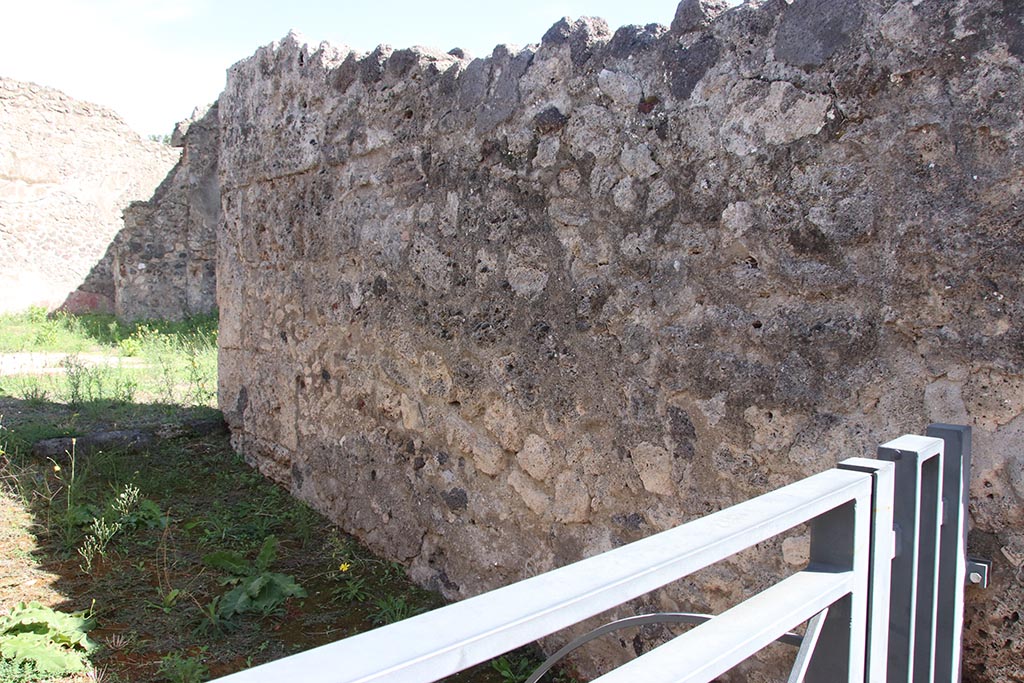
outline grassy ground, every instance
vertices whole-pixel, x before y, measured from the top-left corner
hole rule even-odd
[[[374,557],[351,538],[246,466],[231,450],[223,428],[185,434],[165,426],[199,420],[215,426],[216,320],[125,325],[103,316],[47,318],[40,310],[15,316],[0,316],[0,360],[18,359],[0,374],[0,681],[200,682],[337,639],[441,605],[439,598],[410,584],[401,566]],[[32,454],[39,439],[137,427],[163,436],[141,449],[67,453],[49,460]],[[535,660],[528,652],[519,652],[450,680],[483,683],[513,683],[524,680]],[[71,671],[45,675],[47,651]],[[58,614],[80,613],[83,618],[75,623]]]
[[[58,402],[84,409],[87,417],[109,417],[111,412],[118,416],[132,412],[137,403],[152,406],[144,411],[151,414],[153,406],[162,405],[170,415],[183,406],[211,406],[215,404],[217,355],[216,339],[217,321],[214,317],[198,318],[184,322],[152,322],[124,324],[107,315],[73,316],[60,314],[48,319],[43,311],[37,309],[21,315],[0,316],[0,353],[22,362],[13,366],[17,371],[22,365],[42,371],[0,376],[0,393],[33,403]]]

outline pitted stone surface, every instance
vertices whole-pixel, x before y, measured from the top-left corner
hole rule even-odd
[[[462,598],[606,550],[807,476],[935,420],[975,426],[971,551],[996,562],[992,588],[968,593],[964,681],[1020,679],[1023,639],[1019,611],[1024,493],[1022,466],[1024,355],[1021,212],[1024,69],[1020,56],[1020,14],[1014,3],[924,0],[751,2],[725,11],[714,2],[685,1],[671,30],[655,26],[609,31],[600,20],[559,21],[536,46],[476,60],[419,49],[358,54],[324,45],[312,50],[293,35],[231,68],[220,107],[223,223],[218,236],[218,297],[222,312],[220,400],[237,446],[251,462],[388,556],[409,561],[417,581]],[[717,613],[804,561],[806,540],[801,529],[621,610],[624,614],[657,606]],[[626,641],[588,649],[580,665],[590,673],[636,650]],[[782,670],[770,661],[743,665],[738,680],[773,681]]]

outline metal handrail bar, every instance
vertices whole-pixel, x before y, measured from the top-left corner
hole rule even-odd
[[[859,514],[871,506],[871,475],[837,469],[823,472],[737,505],[633,543],[529,579],[419,616],[218,679],[226,683],[265,683],[289,679],[312,683],[423,683],[436,680],[492,658],[647,593],[807,521],[813,520],[856,500]],[[855,540],[865,552],[869,543],[865,532]],[[818,579],[835,589],[835,577]],[[826,573],[804,572],[805,576],[827,577]],[[854,622],[864,621],[855,614]]]

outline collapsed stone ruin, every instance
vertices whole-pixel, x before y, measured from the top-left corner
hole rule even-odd
[[[799,479],[934,421],[974,426],[970,552],[994,562],[994,585],[967,591],[964,680],[1014,681],[1022,675],[1021,581],[1024,570],[1024,336],[1021,326],[1024,4],[1016,0],[753,0],[729,10],[720,2],[683,0],[671,25],[609,29],[600,19],[560,20],[533,47],[499,47],[485,59],[416,48],[358,53],[324,44],[313,50],[292,34],[233,67],[218,105],[189,128],[183,164],[152,200],[127,212],[119,309],[137,316],[159,304],[162,278],[136,280],[139,271],[169,274],[177,300],[187,302],[213,287],[209,251],[215,243],[217,302],[220,308],[220,401],[236,447],[249,461],[387,557],[408,563],[417,582],[459,599],[607,550]],[[717,612],[805,561],[806,536],[798,533],[763,545],[623,609]],[[653,629],[588,650],[578,664],[589,673],[660,642],[666,633]],[[772,652],[739,672],[744,681],[772,680],[779,670]]]

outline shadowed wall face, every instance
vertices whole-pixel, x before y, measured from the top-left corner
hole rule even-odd
[[[986,592],[969,591],[965,680],[1009,680],[1021,674],[1018,567],[1024,564],[1024,419],[1020,204],[1022,190],[1020,12],[1011,2],[754,2],[732,9],[686,0],[669,30],[655,25],[609,31],[600,20],[559,21],[535,47],[474,60],[417,49],[356,54],[326,45],[312,52],[293,35],[233,67],[220,103],[222,223],[218,237],[218,299],[221,310],[220,399],[236,445],[249,460],[385,555],[410,563],[417,581],[455,597],[467,596],[631,541],[821,470],[934,420],[975,426],[972,551],[996,561],[995,585]],[[779,539],[625,610],[717,611],[803,561],[806,538]],[[612,643],[587,655],[592,668],[657,643],[661,632]],[[747,671],[743,680],[765,680],[769,673]]]
[[[0,77],[0,251],[4,260],[0,275],[0,311],[19,311],[34,305],[54,308],[63,304],[71,311],[113,311],[114,289],[108,247],[122,227],[121,212],[132,201],[148,198],[178,160],[178,150],[140,138],[114,113],[103,107],[74,100],[58,91]]]
[[[216,310],[215,243],[220,213],[220,191],[218,175],[219,127],[217,108],[216,104],[204,110],[197,110],[192,118],[178,124],[172,143],[183,148],[181,159],[150,199],[131,203],[124,212],[124,229],[112,245],[115,309],[118,317],[125,320],[151,319],[178,320],[191,315],[208,314]]]

